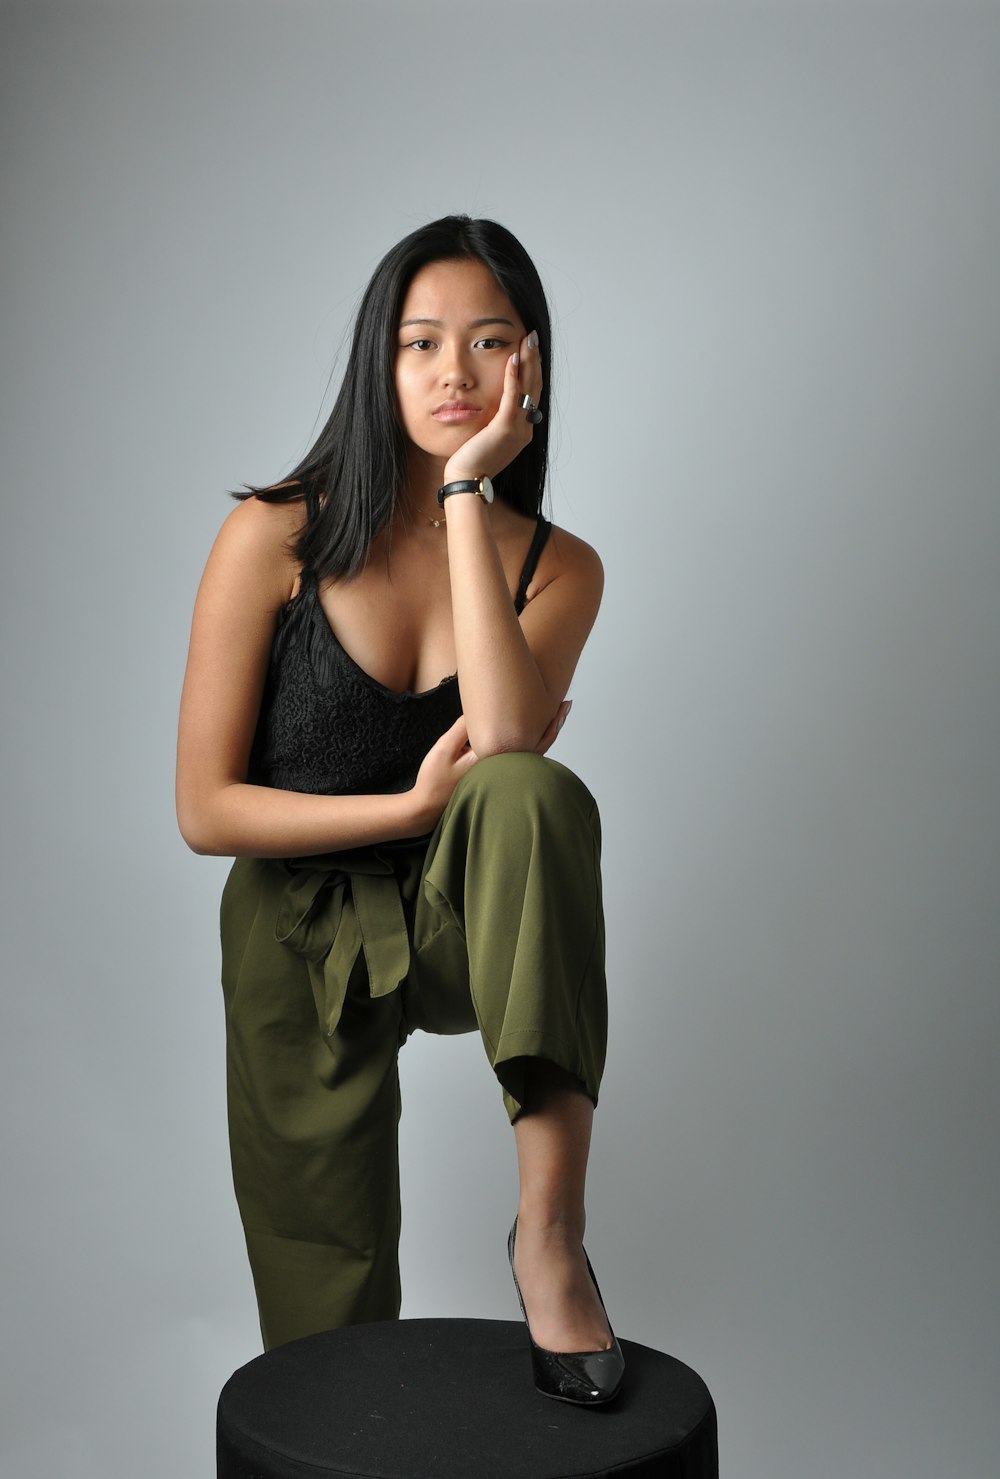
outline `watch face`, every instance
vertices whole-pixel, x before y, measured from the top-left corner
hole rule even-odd
[[[494,492],[492,483],[489,477],[483,476],[480,481],[481,495],[488,504],[494,502]]]

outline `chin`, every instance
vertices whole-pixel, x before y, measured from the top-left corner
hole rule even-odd
[[[447,461],[454,453],[469,442],[480,428],[464,426],[445,429],[442,433],[432,439],[428,438],[422,443],[418,444],[427,455]]]

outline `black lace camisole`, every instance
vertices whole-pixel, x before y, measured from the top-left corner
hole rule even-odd
[[[457,675],[446,676],[436,687],[421,692],[393,691],[375,680],[350,657],[338,641],[321,606],[315,574],[304,569],[299,591],[280,613],[271,652],[259,719],[251,753],[248,778],[253,783],[311,794],[372,794],[402,792],[413,786],[420,763],[432,745],[462,713]],[[519,580],[514,610],[523,611],[527,589],[552,526],[540,516]]]

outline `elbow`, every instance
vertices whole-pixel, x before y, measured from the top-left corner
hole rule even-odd
[[[220,851],[209,844],[192,837],[182,831],[182,836],[188,847],[192,852],[199,856],[217,856],[221,855]]]
[[[469,739],[470,747],[479,759],[507,753],[534,752],[539,744],[541,734],[523,727],[492,725],[474,726],[469,725]]]
[[[472,746],[479,759],[510,753],[533,753],[537,747],[528,741],[520,742],[504,737],[490,743]]]
[[[547,748],[552,739],[547,734],[553,723],[553,709],[558,714],[558,707],[546,697],[541,709],[525,707],[522,712],[507,711],[490,714],[466,714],[470,746],[479,759],[507,753],[534,753]]]
[[[197,855],[204,856],[217,855],[216,849],[211,845],[211,841],[205,832],[195,824],[182,820],[179,815],[178,820],[180,833],[184,841],[190,850]]]
[[[212,824],[212,819],[205,809],[178,798],[177,807],[177,820],[180,833],[188,848],[198,856],[223,856],[230,855]]]
[[[197,855],[202,856],[230,857],[235,855],[235,849],[225,844],[222,840],[218,840],[208,836],[181,829],[181,835],[190,850]]]

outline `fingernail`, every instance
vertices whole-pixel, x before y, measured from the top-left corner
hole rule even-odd
[[[515,367],[519,365],[520,361],[520,357],[518,352],[515,352],[512,357]]]
[[[537,331],[532,330],[528,337],[528,346],[533,349],[537,348],[539,344],[539,340]]]

